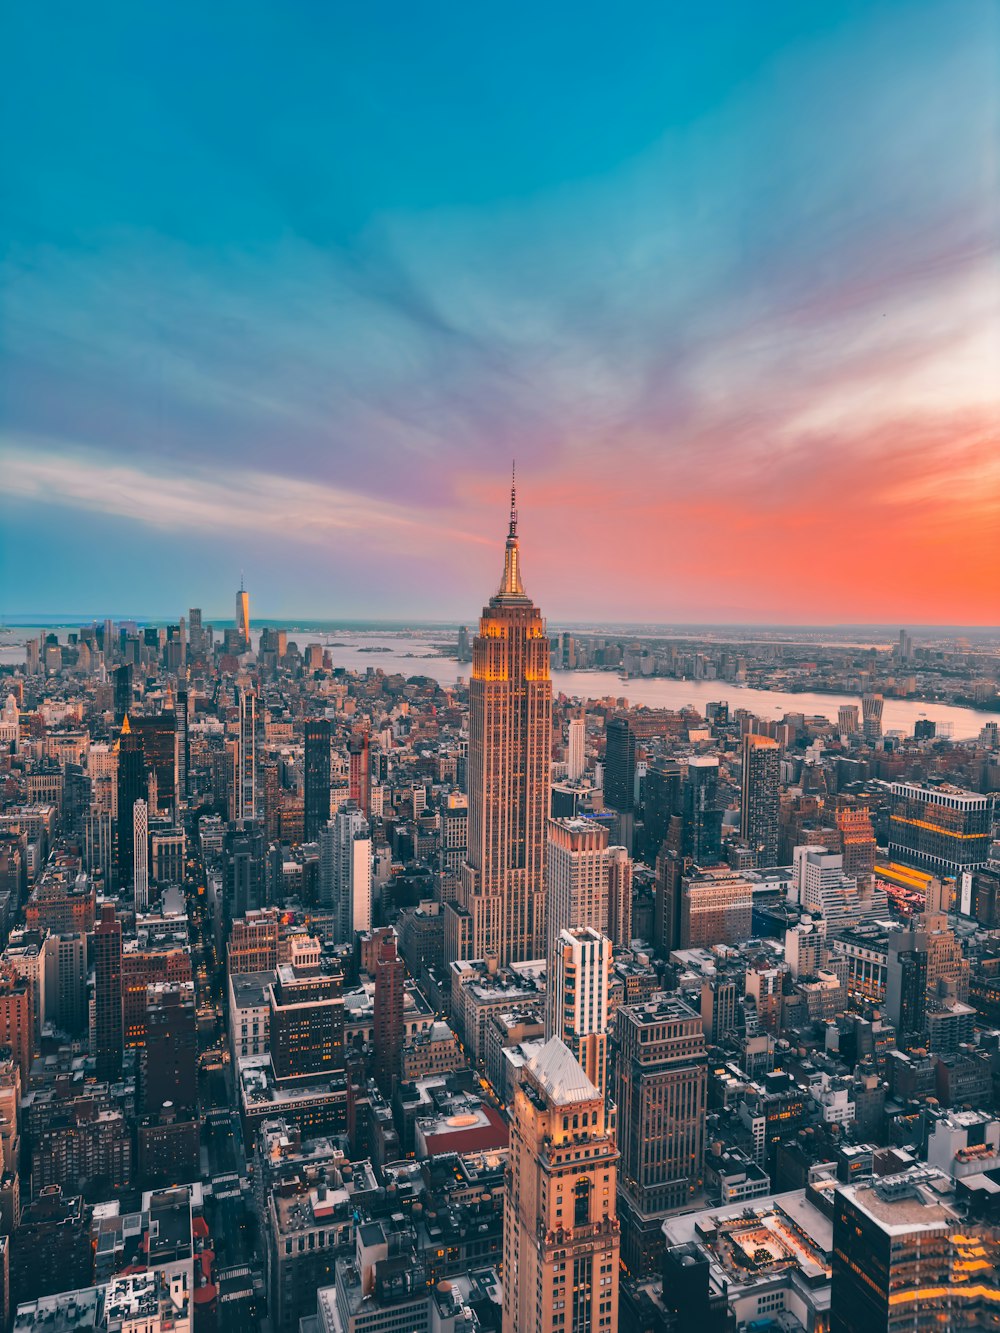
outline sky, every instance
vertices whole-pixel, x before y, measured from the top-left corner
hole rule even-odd
[[[500,580],[512,459],[516,457],[525,585],[551,621],[1000,624],[1000,9],[990,0],[576,4],[228,3],[54,3],[8,7],[0,35],[0,616],[229,614],[242,569],[255,617],[472,619]]]

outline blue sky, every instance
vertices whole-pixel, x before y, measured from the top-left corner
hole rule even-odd
[[[283,4],[20,6],[5,17],[0,59],[5,244],[0,262],[0,467],[3,473],[1,614],[224,612],[243,567],[258,615],[463,617],[475,614],[498,575],[509,459],[518,456],[528,588],[553,618],[992,621],[1000,484],[996,433],[1000,328],[997,7],[979,0],[926,4],[517,6]]]

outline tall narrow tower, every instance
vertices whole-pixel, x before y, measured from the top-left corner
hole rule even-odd
[[[776,741],[769,737],[747,732],[742,740],[742,781],[741,836],[750,843],[755,865],[765,867],[777,864],[779,844],[780,771],[780,749]]]
[[[235,812],[238,822],[256,819],[256,696],[252,690],[241,689],[239,693],[239,731],[238,764]]]
[[[524,1079],[516,1090],[512,1112],[507,1192],[504,1213],[504,1295],[502,1333],[587,1333],[618,1328],[619,1225],[616,1215],[616,1166],[618,1155],[608,1124],[604,1098],[563,1041],[554,1036],[524,1064]]]
[[[149,854],[148,809],[146,800],[138,799],[133,804],[133,853],[134,875],[134,902],[136,912],[144,912],[148,909],[149,893]]]
[[[552,695],[549,674],[549,648],[543,616],[525,593],[521,580],[515,491],[512,486],[510,521],[501,586],[483,611],[473,647],[470,700],[468,853],[456,902],[447,906],[446,949],[448,960],[495,955],[501,964],[545,955],[545,863],[549,800]]]
[[[250,642],[249,595],[241,577],[241,585],[236,595],[235,622],[235,629],[242,642],[244,648],[250,648]]]

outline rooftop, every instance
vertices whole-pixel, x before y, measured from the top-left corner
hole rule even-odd
[[[525,1065],[554,1105],[570,1105],[577,1102],[599,1100],[602,1094],[589,1079],[574,1055],[560,1038],[552,1037],[526,1061]]]

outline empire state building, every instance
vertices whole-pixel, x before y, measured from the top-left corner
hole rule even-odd
[[[512,487],[510,520],[501,585],[483,611],[473,647],[470,699],[468,852],[456,901],[446,906],[445,939],[447,960],[495,958],[502,964],[545,956],[545,864],[549,802],[552,695],[549,674],[549,646],[542,615],[525,593],[521,579],[515,492]]]

